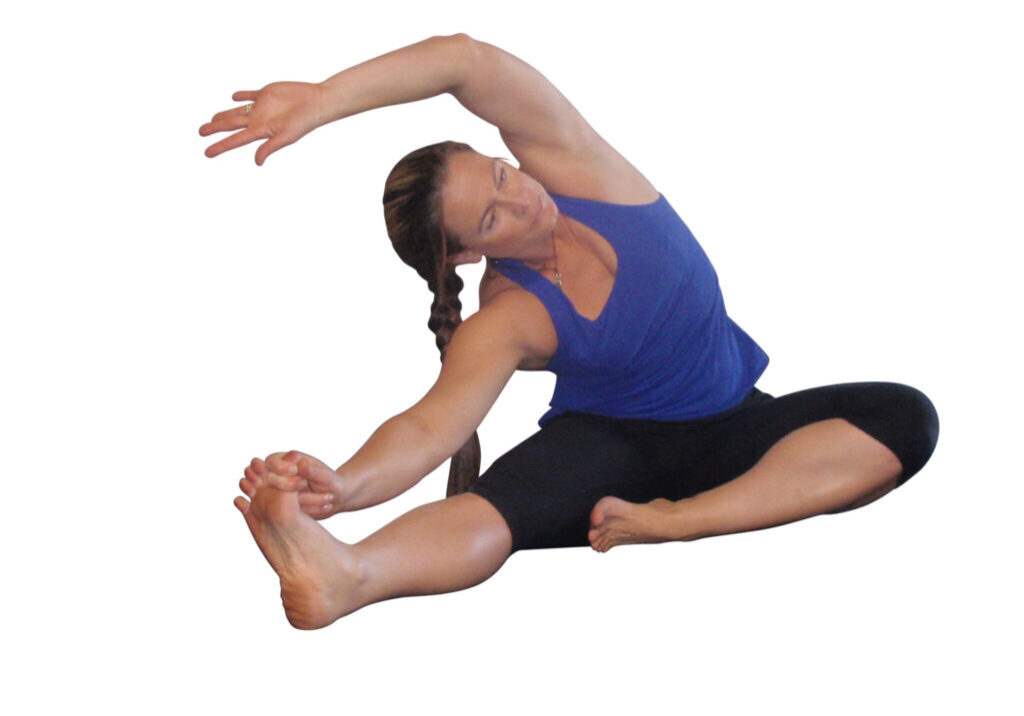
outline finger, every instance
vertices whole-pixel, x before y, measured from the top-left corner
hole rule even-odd
[[[320,488],[321,492],[329,490],[333,485],[335,475],[334,471],[321,465],[301,460],[298,466],[298,474],[307,479],[314,488]]]
[[[256,161],[257,165],[262,166],[268,156],[279,149],[292,143],[294,140],[286,137],[282,134],[277,134],[272,136],[257,149],[256,156]]]
[[[296,460],[296,464],[300,472],[305,470],[312,466],[319,466],[323,467],[325,464],[321,461],[311,456],[300,453],[300,457]]]
[[[213,133],[236,130],[249,126],[250,117],[241,110],[236,110],[226,113],[222,113],[217,115],[209,122],[201,126],[199,130],[200,136],[207,136]]]
[[[214,144],[207,148],[205,152],[206,156],[211,158],[225,152],[263,138],[266,136],[265,130],[258,131],[247,127],[246,129],[229,136]]]
[[[304,492],[299,495],[299,504],[305,507],[319,507],[333,502],[333,495],[330,493]]]
[[[231,130],[238,129],[247,125],[250,119],[250,113],[245,112],[246,106],[236,107],[219,112],[211,117],[210,121],[200,126],[199,131],[200,136],[207,136],[214,133]]]
[[[298,491],[300,486],[301,480],[298,476],[286,476],[273,472],[269,472],[266,476],[266,484],[271,487],[284,491]]]
[[[257,486],[253,482],[246,478],[244,478],[239,481],[239,486],[243,493],[250,498],[254,496]]]
[[[264,461],[260,458],[254,457],[250,464],[254,472],[256,472],[259,476],[266,472],[266,467]]]
[[[275,454],[268,457],[266,464],[269,471],[284,475],[294,475],[298,473],[297,467],[295,463],[287,460],[280,454]]]
[[[233,503],[240,512],[244,515],[246,515],[249,509],[250,505],[249,501],[244,498],[239,496],[234,499]]]
[[[324,519],[333,515],[333,505],[326,505],[324,506],[302,506],[301,508],[304,513],[316,519]]]
[[[247,102],[256,100],[259,92],[259,90],[254,90],[250,91],[236,91],[232,96],[233,101],[245,101]]]

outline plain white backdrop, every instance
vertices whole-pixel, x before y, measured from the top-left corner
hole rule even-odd
[[[1020,243],[1024,240],[1019,25],[1008,2],[552,3],[509,3],[177,3],[160,10],[138,3],[59,3],[10,11],[3,30],[3,192],[0,432],[4,457],[3,711],[45,714],[93,706],[111,713],[391,713],[402,707],[460,714],[594,712],[729,714],[781,709],[789,713],[1019,712],[1020,618]],[[384,231],[380,197],[387,172],[406,151],[444,139],[464,140],[486,154],[509,156],[497,133],[447,96],[360,115],[320,129],[256,167],[254,144],[210,160],[197,128],[241,91],[285,79],[314,81],[430,35],[465,32],[511,51],[543,72],[602,134],[663,192],[697,236],[718,271],[729,313],[772,357],[758,387],[776,395],[824,384],[863,380],[903,381],[928,393],[940,413],[941,435],[931,462],[903,488],[864,509],[764,531],[682,544],[517,553],[489,582],[465,592],[374,604],[314,634],[293,630],[284,619],[275,579],[231,502],[250,458],[295,447],[337,466],[355,451],[379,424],[422,397],[438,373],[426,285],[394,255]],[[517,374],[480,429],[484,466],[533,432],[555,385],[552,374]],[[393,502],[325,523],[343,541],[357,541],[403,512],[444,495],[447,464]],[[475,310],[479,265],[464,269],[466,316]]]

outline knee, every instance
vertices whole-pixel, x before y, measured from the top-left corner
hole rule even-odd
[[[904,464],[904,470],[899,480],[900,485],[918,472],[928,461],[935,450],[939,433],[939,418],[934,404],[924,392],[910,386],[899,385],[898,398],[893,401],[892,406],[898,413],[895,417],[898,422],[899,430],[903,433],[904,455],[900,456]]]

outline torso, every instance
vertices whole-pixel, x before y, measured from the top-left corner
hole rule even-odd
[[[520,169],[541,183],[548,192],[566,196],[619,204],[647,204],[657,200],[660,194],[646,178],[605,142],[600,140],[600,148],[587,160],[555,158],[536,149],[508,146],[520,163]],[[573,256],[558,256],[564,292],[579,314],[593,321],[599,317],[612,291],[617,271],[617,256],[611,244],[595,230],[563,214],[559,221],[565,221],[580,247]],[[519,370],[543,370],[557,350],[557,333],[549,314],[541,302],[515,282],[498,272],[488,262],[480,287],[480,309],[484,308],[495,296],[505,291],[518,291],[534,299],[523,303],[522,318],[530,335],[535,338],[531,357],[519,363]],[[544,276],[554,283],[553,272],[545,272]]]

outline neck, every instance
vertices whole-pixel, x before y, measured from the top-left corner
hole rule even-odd
[[[547,255],[540,259],[522,260],[525,265],[539,272],[545,272],[558,273],[563,267],[566,256],[572,254],[576,241],[575,234],[565,221],[563,215],[559,215],[551,234],[545,242],[547,250]]]

